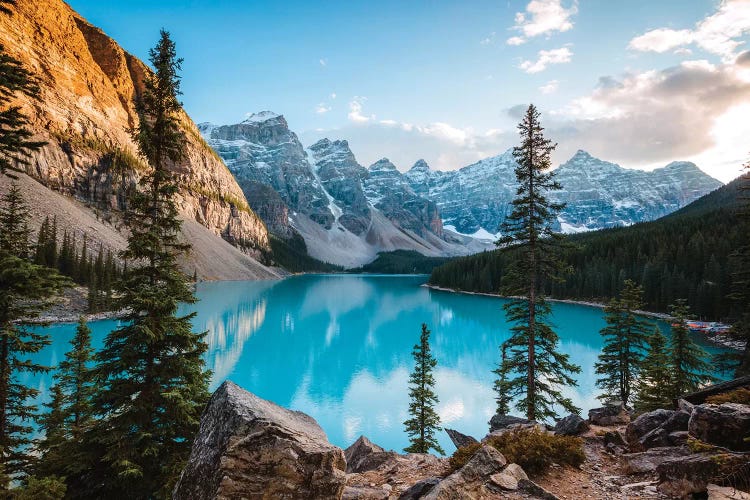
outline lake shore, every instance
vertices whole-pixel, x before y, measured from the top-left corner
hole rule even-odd
[[[727,348],[737,350],[744,350],[745,346],[743,342],[732,340],[726,335],[717,334],[712,336],[705,335],[706,340],[716,345]],[[453,289],[426,283],[420,286],[433,290],[471,295],[475,295],[499,298],[513,298],[497,294],[481,292],[475,292]],[[553,302],[564,303],[598,308],[603,309],[608,305],[600,302],[566,299],[561,299],[547,298],[546,301]],[[635,312],[639,315],[669,322],[673,319],[669,314],[638,310]]]

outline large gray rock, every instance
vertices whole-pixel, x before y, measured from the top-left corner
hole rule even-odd
[[[427,478],[420,481],[411,486],[400,495],[398,500],[417,500],[421,498],[436,486],[443,479],[438,477],[430,477],[432,478]]]
[[[750,451],[750,406],[736,403],[724,403],[720,405],[704,404],[695,406],[689,421],[688,430],[691,435],[704,442],[737,451]]]
[[[690,450],[685,447],[660,447],[650,449],[644,452],[632,453],[622,455],[621,466],[624,474],[636,474],[654,472],[660,464],[673,459],[686,456],[690,454]]]
[[[589,428],[588,423],[578,415],[572,414],[563,418],[557,422],[554,428],[555,434],[560,435],[575,436],[586,432]]]
[[[260,398],[227,381],[216,390],[202,416],[199,431],[194,441],[190,456],[173,493],[173,500],[183,500],[225,498],[283,498],[332,499],[341,498],[346,480],[345,472],[346,464],[343,451],[329,443],[325,433],[313,419],[304,413],[288,410]]]
[[[627,426],[626,434],[631,451],[641,451],[656,447],[672,446],[682,441],[682,435],[675,433],[687,431],[690,414],[683,411],[675,411],[659,409],[654,411],[642,414]]]
[[[534,422],[524,418],[507,415],[497,414],[492,416],[489,422],[490,428],[490,432],[494,432],[499,430],[508,428],[513,426],[533,424]]]
[[[448,435],[457,449],[464,447],[469,445],[479,443],[476,439],[471,436],[466,435],[452,429],[444,428],[445,431]]]
[[[347,473],[360,473],[376,469],[384,463],[397,455],[395,452],[388,452],[379,446],[374,444],[364,436],[361,436],[348,448],[344,452],[347,464]]]
[[[662,493],[675,498],[688,498],[692,495],[706,492],[708,484],[719,480],[736,471],[738,466],[747,463],[747,456],[728,454],[714,455],[706,453],[700,453],[664,461],[656,469],[659,476],[658,490]]]
[[[484,445],[474,455],[463,467],[447,477],[434,487],[422,499],[427,500],[451,500],[465,498],[486,498],[493,494],[494,488],[500,489],[491,481],[491,476],[502,471],[508,463],[505,457],[493,447]]]
[[[630,422],[630,417],[625,407],[620,403],[611,403],[599,408],[589,410],[589,420],[590,424],[600,426],[613,426],[626,424]]]

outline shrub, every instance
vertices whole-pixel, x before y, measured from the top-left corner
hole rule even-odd
[[[750,405],[750,388],[746,387],[742,387],[729,392],[708,397],[705,402],[712,404],[735,403]]]
[[[457,449],[451,457],[449,461],[450,465],[450,472],[453,472],[463,467],[474,455],[482,446],[480,443],[473,443]]]
[[[538,474],[543,472],[553,463],[577,467],[584,462],[583,441],[579,438],[571,436],[561,436],[548,433],[537,428],[517,429],[491,437],[488,443],[502,453],[509,462],[519,464],[528,474]]]

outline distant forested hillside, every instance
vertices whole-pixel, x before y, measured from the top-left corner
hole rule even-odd
[[[381,252],[374,261],[360,268],[351,270],[352,273],[371,273],[394,274],[427,274],[432,273],[433,269],[451,260],[446,257],[429,257],[412,250],[396,250],[389,252]]]
[[[617,295],[625,279],[633,279],[644,286],[647,309],[655,311],[666,311],[668,305],[678,298],[687,298],[693,313],[705,318],[724,319],[733,316],[731,302],[725,299],[730,289],[733,260],[730,255],[750,229],[737,218],[739,178],[676,212],[656,221],[620,228],[568,236],[575,248],[565,251],[565,258],[574,270],[563,283],[542,283],[547,294],[553,297],[586,300],[606,300]],[[451,261],[435,269],[430,278],[430,284],[461,290],[495,293],[499,290],[504,268],[513,253],[513,248],[487,252]]]

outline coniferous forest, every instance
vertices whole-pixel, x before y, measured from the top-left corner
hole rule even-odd
[[[693,314],[711,320],[730,319],[738,314],[733,302],[726,300],[732,286],[732,275],[739,263],[732,256],[748,233],[747,223],[737,215],[741,178],[737,180],[696,201],[677,212],[656,221],[638,224],[634,226],[566,236],[572,246],[562,250],[562,258],[572,266],[572,272],[561,281],[547,281],[542,284],[544,292],[555,298],[605,302],[617,296],[628,278],[642,286],[644,310],[668,313],[668,306],[679,298],[686,298]],[[492,251],[454,260],[433,270],[429,283],[442,287],[485,293],[498,293],[505,270],[514,256],[513,248]]]

